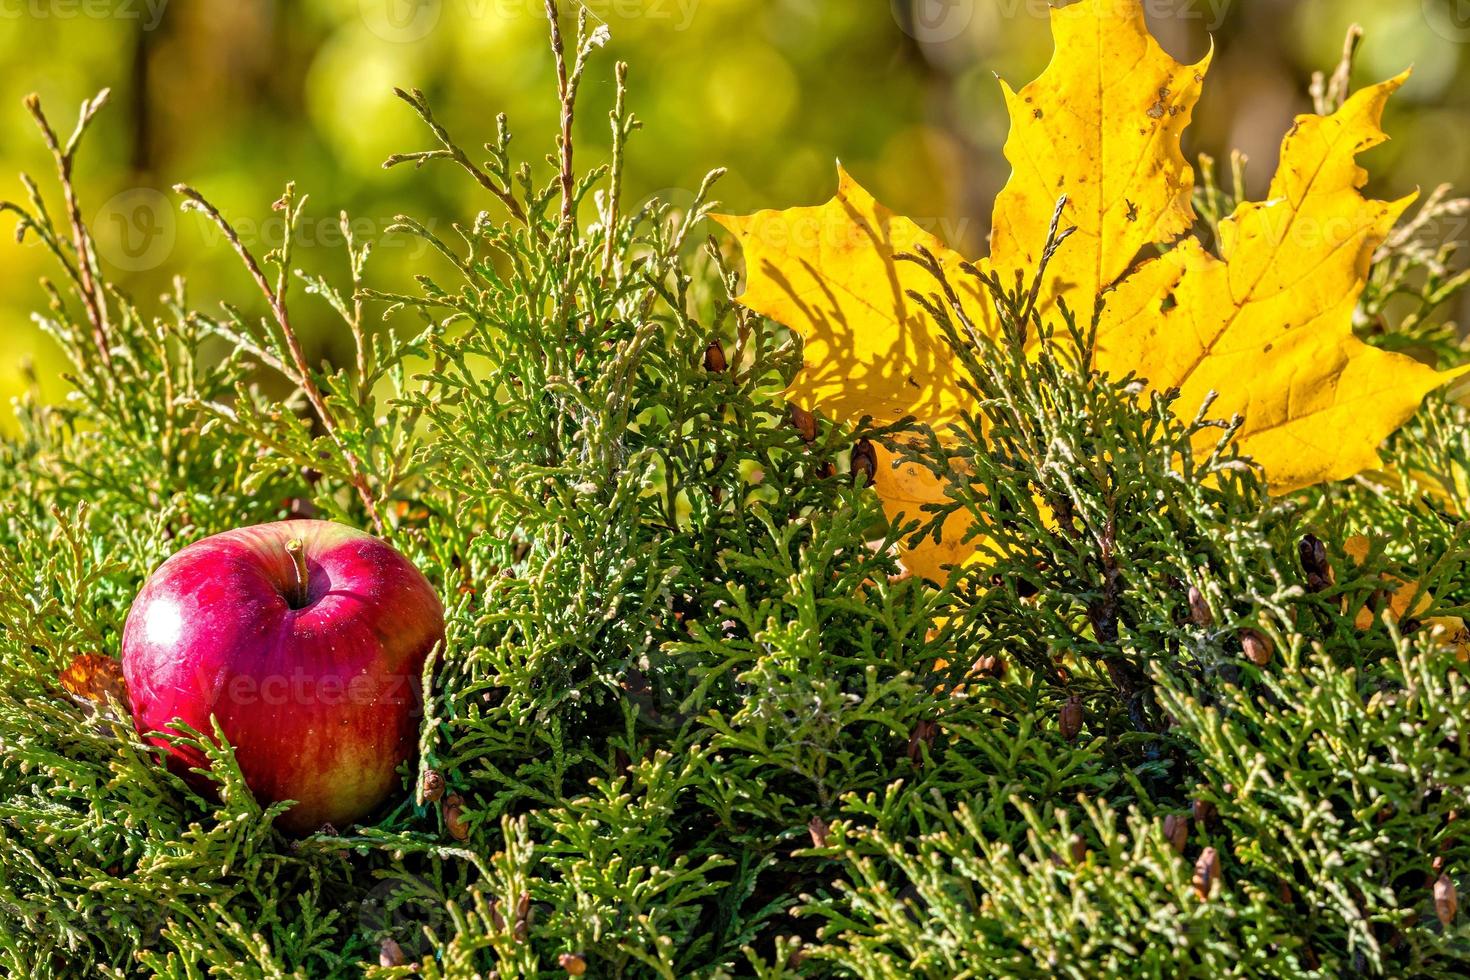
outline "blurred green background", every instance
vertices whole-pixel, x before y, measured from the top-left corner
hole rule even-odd
[[[165,290],[172,274],[186,275],[196,301],[250,300],[250,289],[233,258],[200,216],[179,213],[170,185],[187,180],[213,199],[261,251],[279,239],[268,208],[288,179],[311,195],[298,264],[343,276],[335,216],[345,208],[381,247],[369,274],[390,283],[419,259],[416,242],[381,235],[394,214],[407,211],[446,228],[488,206],[484,193],[447,167],[380,169],[388,153],[429,147],[420,123],[392,94],[393,85],[422,87],[460,143],[474,147],[492,134],[497,112],[508,112],[521,156],[541,162],[555,128],[552,70],[540,0],[0,0],[0,198],[20,197],[16,171],[29,170],[51,192],[51,164],[20,101],[37,91],[57,127],[69,132],[79,100],[108,85],[113,95],[78,164],[81,202],[116,278],[140,300]],[[717,195],[733,211],[819,201],[832,193],[837,158],[884,201],[974,254],[983,253],[989,205],[1008,172],[1000,153],[1006,125],[996,74],[1019,86],[1039,72],[1051,54],[1044,0],[584,0],[591,15],[609,26],[612,40],[589,74],[576,142],[583,165],[606,157],[613,59],[631,62],[631,105],[646,124],[630,149],[628,179],[633,200],[655,191],[683,201],[710,167],[731,168]],[[1387,126],[1396,139],[1372,158],[1377,190],[1388,193],[1470,179],[1470,1],[1464,0],[1145,0],[1155,32],[1175,57],[1194,60],[1215,44],[1216,62],[1191,136],[1191,150],[1225,156],[1233,145],[1250,154],[1250,189],[1263,191],[1291,116],[1310,107],[1306,89],[1312,70],[1335,64],[1347,26],[1359,21],[1368,31],[1355,80],[1361,84],[1415,65],[1414,78],[1395,103]],[[36,278],[52,272],[39,246],[15,244],[7,232],[0,243],[1,395],[8,399],[24,385],[21,365],[31,357],[48,398],[60,395],[59,365],[29,316],[44,301]],[[320,303],[298,301],[297,318],[319,357],[341,353]],[[1446,239],[1465,238],[1465,228],[1444,228]]]

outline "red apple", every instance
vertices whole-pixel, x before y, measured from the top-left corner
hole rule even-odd
[[[124,628],[122,665],[138,732],[169,730],[177,718],[208,736],[213,714],[233,747],[247,783],[260,802],[298,801],[278,822],[288,832],[310,832],[328,822],[340,827],[370,814],[401,784],[396,770],[415,750],[421,710],[420,678],[425,659],[444,634],[443,608],[428,581],[408,560],[382,540],[332,522],[296,520],[233,530],[196,542],[169,558],[149,579],[130,611]],[[177,768],[205,768],[207,761],[197,749],[174,747],[155,737]]]

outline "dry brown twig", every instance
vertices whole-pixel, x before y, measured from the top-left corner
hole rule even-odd
[[[72,232],[77,264],[73,273],[93,331],[93,341],[104,366],[112,373],[112,361],[107,303],[100,286],[101,278],[91,237],[82,216],[72,177],[76,150],[87,128],[108,99],[111,90],[103,89],[93,98],[82,102],[76,127],[63,147],[42,109],[39,96],[33,93],[26,97],[24,104],[36,123],[55,161],[68,219]]]
[[[281,273],[275,286],[271,284],[257,261],[227,219],[195,189],[184,183],[173,188],[188,200],[185,206],[204,213],[221,231],[266,299],[291,359],[290,370],[282,370],[305,394],[327,434],[348,465],[351,481],[376,529],[381,532],[384,526],[361,462],[341,436],[340,427],[313,376],[298,336],[291,322],[286,300],[287,266],[289,254],[289,232],[300,210],[300,204],[292,211],[294,188],[291,184],[275,207],[285,211],[288,240],[281,253]]]

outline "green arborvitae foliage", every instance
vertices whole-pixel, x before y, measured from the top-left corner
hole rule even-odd
[[[66,138],[30,103],[60,169],[60,195],[27,178],[23,203],[3,205],[60,269],[41,320],[70,360],[73,395],[59,406],[23,398],[0,458],[0,967],[15,976],[316,977],[781,977],[1462,975],[1470,964],[1470,924],[1454,906],[1468,871],[1465,637],[1470,411],[1438,398],[1390,444],[1386,472],[1277,500],[1231,442],[1237,425],[1132,379],[1093,374],[1087,316],[1040,323],[1021,288],[989,283],[1008,329],[998,340],[973,335],[938,268],[927,305],[967,367],[977,410],[951,433],[840,426],[794,413],[782,394],[801,361],[799,342],[734,303],[739,281],[719,243],[701,240],[716,173],[685,210],[623,200],[622,151],[638,127],[618,65],[610,164],[579,171],[571,142],[578,90],[604,38],[583,20],[567,41],[553,33],[564,127],[546,165],[517,162],[504,119],[484,150],[466,150],[418,92],[401,93],[429,148],[389,159],[480,186],[487,210],[453,223],[402,216],[392,233],[420,237],[432,250],[413,291],[384,289],[345,215],[341,276],[303,279],[291,270],[292,235],[270,255],[254,255],[200,189],[178,188],[242,259],[239,302],[200,310],[181,285],[147,308],[110,287],[67,182],[97,99]],[[61,676],[80,654],[116,658],[130,602],[150,572],[185,543],[243,524],[314,514],[376,531],[417,562],[446,600],[447,641],[426,666],[419,755],[394,800],[365,823],[290,839],[252,796],[220,732],[185,732],[211,759],[209,794],[160,765],[120,703],[73,697]],[[1390,242],[1364,306],[1364,332],[1399,348],[1449,351],[1453,335],[1437,312],[1461,282],[1418,230]],[[888,526],[853,449],[884,439],[951,482],[950,504],[901,529]],[[903,575],[894,548],[902,535],[936,533],[950,509],[977,517],[989,556],[938,589]],[[291,317],[306,303],[334,311],[352,355],[337,367],[309,363]],[[289,186],[274,205],[294,229],[310,203]],[[1206,181],[1204,215],[1217,215],[1230,195]],[[1411,313],[1393,317],[1390,293],[1416,297]]]

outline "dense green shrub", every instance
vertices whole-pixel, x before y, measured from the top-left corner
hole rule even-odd
[[[439,256],[411,296],[370,288],[369,246],[348,241],[348,290],[314,278],[294,297],[289,243],[258,260],[196,190],[181,195],[225,229],[259,295],[218,315],[194,307],[181,286],[148,313],[108,286],[69,198],[57,213],[29,180],[19,226],[51,249],[66,279],[43,321],[71,360],[74,396],[62,405],[19,404],[19,433],[0,446],[0,961],[10,975],[421,976],[790,976],[1446,974],[1470,965],[1470,934],[1448,899],[1470,856],[1460,829],[1470,777],[1462,651],[1446,621],[1465,603],[1466,409],[1438,400],[1394,442],[1394,474],[1276,500],[1231,443],[1235,424],[1090,371],[1087,326],[1040,322],[994,282],[1010,329],[999,341],[974,340],[960,329],[938,273],[929,304],[967,365],[980,410],[953,434],[798,426],[781,394],[801,359],[790,336],[733,304],[736,281],[717,244],[697,242],[712,180],[686,214],[655,203],[631,213],[620,199],[620,149],[637,124],[619,98],[611,165],[579,174],[564,134],[548,178],[512,161],[504,120],[482,166],[438,125],[420,93],[403,93],[436,142],[391,162],[455,167],[484,188],[490,209],[439,238],[431,222],[402,217],[396,232],[425,238]],[[151,569],[184,543],[237,525],[310,512],[378,530],[426,570],[449,606],[448,642],[427,666],[420,759],[398,801],[366,824],[288,840],[246,790],[229,750],[203,738],[219,793],[207,799],[156,763],[119,706],[72,698],[58,678],[79,653],[115,655],[130,600]],[[890,439],[952,481],[951,508],[969,510],[991,536],[990,558],[937,589],[901,574],[893,549],[901,533],[934,533],[944,510],[892,529],[850,456],[861,439]],[[356,355],[341,368],[308,365],[290,323],[293,302],[335,307]],[[559,83],[568,126],[595,35],[580,32]],[[1427,605],[1399,621],[1385,601],[1397,580],[1422,582]],[[33,107],[66,175],[92,105],[66,143]],[[431,771],[461,803],[453,813],[418,790]],[[307,205],[290,187],[275,206],[294,224]],[[1218,431],[1214,452],[1191,450],[1199,431]],[[1361,562],[1345,549],[1354,533],[1371,541]]]

